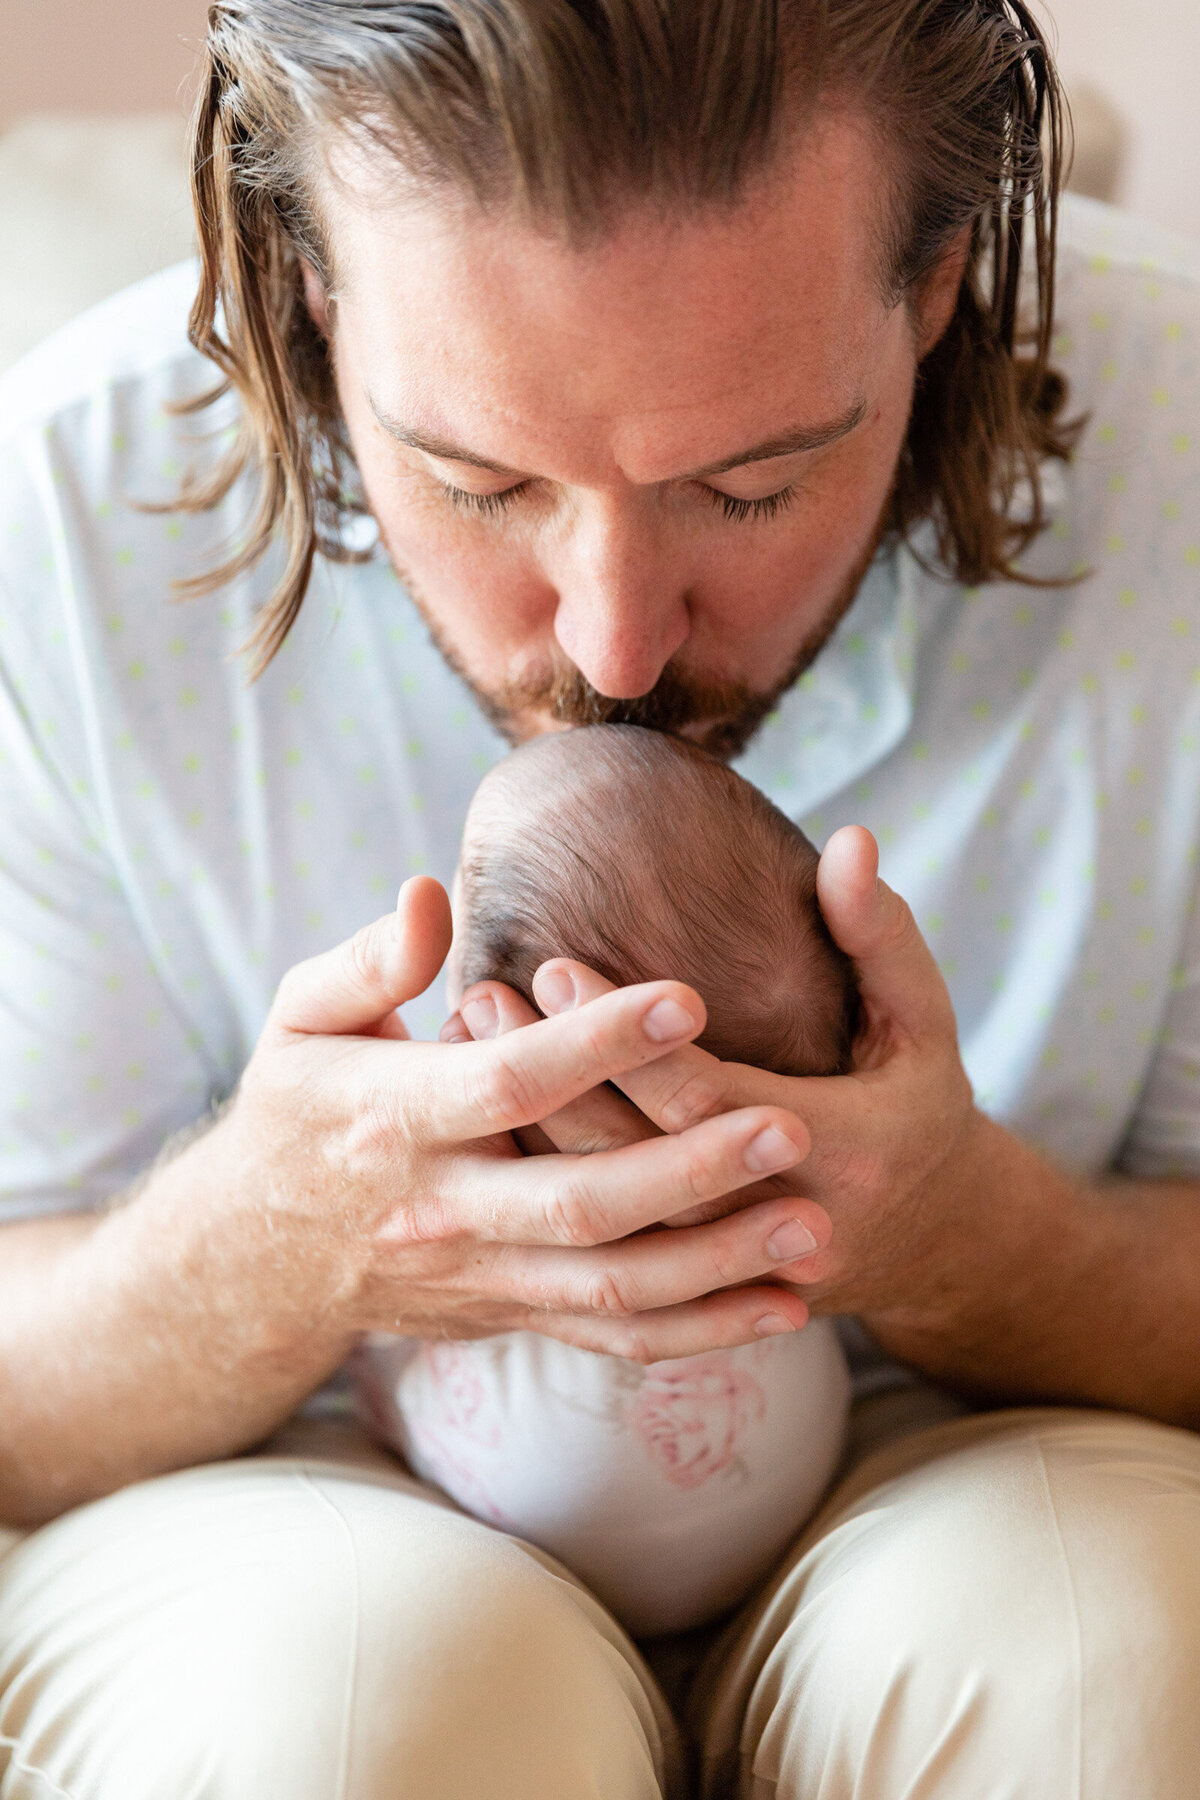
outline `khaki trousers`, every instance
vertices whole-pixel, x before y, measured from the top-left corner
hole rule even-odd
[[[1200,1796],[1200,1437],[1123,1416],[1045,1408],[954,1418],[929,1428],[896,1397],[871,1416],[876,1436],[767,1589],[712,1645],[687,1708],[693,1770],[648,1664],[601,1607],[551,1559],[460,1514],[384,1456],[327,1427],[301,1426],[260,1455],[151,1481],[67,1516],[0,1553],[0,1800],[662,1800],[1182,1800]]]

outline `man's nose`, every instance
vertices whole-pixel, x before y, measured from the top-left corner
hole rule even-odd
[[[691,629],[686,577],[671,554],[659,522],[648,508],[590,497],[555,559],[553,574],[558,597],[554,632],[563,651],[596,690],[608,698],[638,698],[652,689],[666,664],[685,642]]]

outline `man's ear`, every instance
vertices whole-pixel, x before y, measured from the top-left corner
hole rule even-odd
[[[304,296],[307,310],[321,337],[329,338],[329,298],[324,284],[314,267],[306,258],[301,258],[301,264]]]
[[[917,285],[913,300],[913,317],[917,340],[918,361],[923,360],[938,344],[948,328],[955,311],[971,248],[972,228],[967,226],[953,241],[948,249]]]

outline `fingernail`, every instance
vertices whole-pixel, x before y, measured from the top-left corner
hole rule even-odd
[[[654,1005],[644,1017],[643,1028],[645,1035],[653,1041],[660,1043],[689,1036],[695,1031],[698,1022],[690,1012],[675,1000],[663,999]]]
[[[768,1127],[751,1140],[744,1151],[744,1160],[747,1168],[756,1173],[776,1172],[793,1166],[802,1159],[800,1151],[790,1138],[774,1127]]]
[[[473,1039],[478,1040],[494,1038],[498,1033],[499,1021],[497,1007],[490,997],[482,996],[466,1001],[462,1006],[461,1013]]]
[[[813,1235],[799,1220],[791,1219],[779,1226],[767,1240],[766,1248],[775,1261],[786,1262],[806,1255],[817,1249],[817,1242]]]
[[[439,1034],[439,1041],[446,1044],[466,1043],[471,1041],[471,1035],[464,1025],[461,1018],[456,1015],[443,1026]]]
[[[536,997],[544,1013],[555,1014],[576,1008],[578,1000],[577,991],[573,980],[565,970],[551,969],[544,972],[539,971],[535,981]]]
[[[755,1328],[756,1334],[761,1337],[767,1337],[791,1332],[797,1329],[786,1317],[777,1313],[769,1313],[764,1315],[756,1321]]]

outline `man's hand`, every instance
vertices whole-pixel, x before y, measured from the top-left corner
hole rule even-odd
[[[669,1223],[683,1227],[771,1193],[801,1190],[833,1223],[822,1248],[776,1274],[818,1313],[858,1313],[890,1351],[965,1389],[990,1397],[1109,1398],[1174,1415],[1195,1403],[1198,1381],[1183,1367],[1172,1384],[1154,1367],[1162,1399],[1148,1404],[1144,1325],[1119,1357],[1105,1358],[1118,1282],[1128,1267],[1131,1209],[1073,1181],[976,1109],[960,1056],[950,995],[907,907],[877,876],[877,849],[869,832],[852,827],[835,834],[821,859],[817,893],[831,933],[856,964],[865,1015],[851,1075],[799,1080],[719,1061],[690,1043],[628,1074],[541,1123],[539,1140],[573,1151],[631,1141],[650,1132],[679,1133],[730,1108],[758,1104],[786,1108],[805,1123],[813,1145],[802,1165],[782,1176],[677,1214]],[[507,1033],[537,1016],[510,990],[489,982],[467,994],[448,1035]],[[612,990],[594,971],[562,960],[544,965],[535,979],[535,996],[547,1016],[592,1006]],[[1147,1204],[1185,1220],[1190,1243],[1200,1222],[1195,1192],[1141,1188]],[[1064,1302],[1064,1289],[1080,1298],[1077,1318]]]
[[[681,1133],[732,1108],[765,1103],[788,1109],[804,1121],[813,1145],[802,1166],[769,1184],[774,1191],[802,1189],[831,1217],[835,1228],[825,1247],[783,1274],[802,1287],[815,1311],[872,1314],[895,1306],[898,1294],[913,1308],[942,1281],[973,1198],[961,1179],[981,1125],[958,1051],[953,1009],[944,983],[905,903],[877,879],[877,851],[869,832],[853,827],[834,836],[820,864],[817,891],[833,936],[856,963],[865,1014],[852,1073],[844,1078],[790,1078],[719,1060],[690,1043],[614,1081],[627,1099],[595,1092],[541,1125],[549,1142],[577,1151],[651,1132]],[[539,969],[534,986],[539,1005],[551,1017],[596,1004],[613,990],[604,979],[579,964],[557,959]],[[464,995],[460,1021],[478,1035],[511,1030],[537,1016],[511,991],[489,982]],[[742,1192],[718,1197],[671,1219],[676,1227],[712,1218],[746,1203]]]
[[[797,1170],[674,1216],[676,1226],[798,1185],[833,1223],[821,1249],[779,1273],[818,1312],[850,1312],[863,1317],[887,1350],[944,1382],[985,1400],[1081,1402],[1123,1408],[1196,1428],[1200,1420],[1200,1183],[1108,1180],[1098,1186],[1074,1179],[975,1108],[959,1054],[950,997],[908,909],[877,877],[877,847],[867,831],[849,827],[834,835],[821,859],[817,893],[832,935],[856,963],[866,1018],[848,1077],[796,1080],[718,1061],[690,1043],[617,1079],[613,1089],[587,1095],[541,1125],[543,1140],[570,1149],[617,1144],[656,1131],[683,1132],[729,1108],[774,1104],[805,1122],[813,1147]],[[594,972],[561,960],[541,968],[534,992],[545,1014],[587,1010],[610,990]],[[467,995],[449,1033],[509,1031],[534,1016],[517,995],[489,983]]]
[[[669,981],[624,989],[490,1043],[409,1043],[395,1010],[430,985],[451,942],[448,903],[439,884],[422,878],[406,885],[396,915],[287,975],[225,1126],[227,1160],[239,1170],[239,1206],[260,1204],[269,1212],[274,1255],[286,1266],[329,1270],[332,1306],[349,1331],[384,1330],[410,1335],[467,1337],[524,1328],[645,1362],[800,1328],[808,1315],[801,1299],[761,1283],[828,1234],[821,1210],[784,1192],[669,1236],[644,1228],[754,1185],[805,1156],[808,1136],[788,1109],[769,1102],[722,1108],[669,1136],[654,1133],[592,1155],[522,1155],[511,1134],[570,1107],[606,1081],[624,1082],[703,1030],[704,1006],[690,989]]]

